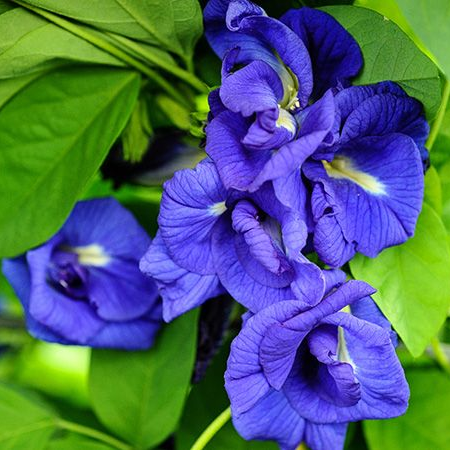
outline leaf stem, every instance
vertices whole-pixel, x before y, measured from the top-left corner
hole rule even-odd
[[[226,410],[225,410],[218,416],[214,420],[203,432],[195,442],[190,450],[203,450],[209,442],[226,423],[230,420],[231,416],[231,410],[229,406]]]
[[[445,372],[449,375],[450,375],[450,363],[443,349],[439,340],[436,337],[431,340],[431,346],[437,362]]]
[[[56,425],[60,428],[69,431],[86,436],[90,437],[97,440],[105,443],[119,450],[132,450],[131,446],[109,435],[94,429],[75,423],[61,419],[57,419]]]
[[[37,7],[26,4],[19,0],[12,0],[17,4],[45,18],[55,24],[101,49],[114,56],[119,60],[136,69],[160,86],[163,89],[173,98],[178,102],[182,101],[185,105],[190,107],[184,98],[180,98],[180,96],[176,89],[163,77],[153,70],[148,67],[140,61],[132,57],[128,54],[95,34],[57,15]]]
[[[443,92],[442,99],[438,113],[435,119],[431,128],[429,136],[426,143],[426,146],[430,152],[431,151],[440,130],[442,123],[447,107],[450,95],[450,84],[449,80],[446,80],[444,86]]]
[[[118,34],[108,32],[107,35],[116,41],[148,61],[158,66],[162,69],[168,72],[189,84],[200,93],[208,93],[209,91],[207,86],[193,74],[175,65],[168,62],[149,51],[134,41]]]

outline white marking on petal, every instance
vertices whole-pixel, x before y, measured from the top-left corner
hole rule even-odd
[[[212,215],[219,216],[224,213],[227,209],[225,202],[226,201],[222,201],[214,204],[209,207],[209,211],[211,214]]]
[[[345,339],[344,330],[342,327],[338,326],[338,340],[337,357],[340,362],[346,363],[350,364],[355,370],[355,364],[351,358],[349,353]]]
[[[385,195],[387,194],[385,186],[375,177],[367,173],[361,171],[354,166],[350,158],[342,156],[336,156],[332,162],[322,161],[325,169],[329,177],[336,179],[347,179],[357,184],[366,191],[375,195]]]
[[[276,126],[278,127],[282,127],[286,129],[293,135],[295,135],[297,127],[296,126],[296,122],[294,118],[290,113],[285,110],[281,108],[279,108],[279,116],[276,122]]]
[[[111,257],[104,251],[103,247],[97,244],[92,244],[87,246],[69,247],[68,246],[67,251],[74,253],[78,255],[78,260],[81,265],[89,266],[104,267],[111,261]]]

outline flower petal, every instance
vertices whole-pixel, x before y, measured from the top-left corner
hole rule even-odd
[[[163,314],[164,320],[168,322],[190,310],[200,305],[210,298],[215,297],[223,292],[218,279],[217,275],[202,275],[188,271],[177,265],[169,255],[159,232],[158,232],[149,249],[140,262],[140,268],[142,272],[152,277],[156,282],[161,296],[163,300]]]
[[[358,74],[363,64],[362,54],[358,44],[352,36],[330,15],[324,12],[306,7],[299,9],[290,9],[280,20],[286,24],[301,38],[309,52],[311,58],[314,78],[314,85],[313,98],[319,99],[328,88],[337,87],[338,83],[346,84],[350,79]]]
[[[214,164],[209,160],[204,160],[194,169],[187,169],[177,172],[172,179],[164,184],[164,190],[161,202],[159,221],[161,235],[171,257],[178,266],[199,274],[214,274],[215,270],[213,266],[210,243],[212,230],[218,219],[226,210],[225,202],[226,198],[226,191],[222,184]]]
[[[316,250],[323,261],[335,267],[344,264],[352,255],[350,249],[344,248],[342,254],[330,253],[338,244],[342,246],[355,245],[355,250],[373,258],[384,248],[405,242],[407,238],[413,235],[423,199],[423,170],[419,151],[411,138],[400,134],[392,134],[387,136],[364,138],[353,141],[341,147],[332,163],[307,162],[304,166],[304,173],[311,181],[322,184],[325,195],[321,200],[328,204],[327,208],[313,206],[316,236],[314,242]],[[340,228],[342,234],[339,239],[336,226]]]

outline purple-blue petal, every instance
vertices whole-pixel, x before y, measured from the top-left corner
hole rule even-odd
[[[319,99],[327,89],[336,87],[340,84],[347,84],[351,78],[356,76],[362,67],[363,61],[362,54],[358,44],[352,36],[331,15],[318,10],[305,7],[299,9],[290,9],[280,20],[289,26],[303,41],[311,57],[314,82],[313,98]]]
[[[172,259],[181,267],[189,271],[204,275],[215,273],[211,252],[211,239],[212,231],[217,221],[225,210],[226,191],[220,179],[215,166],[210,160],[204,160],[194,169],[187,169],[176,172],[173,178],[164,184],[164,189],[160,209],[160,213],[158,221],[162,238]]]

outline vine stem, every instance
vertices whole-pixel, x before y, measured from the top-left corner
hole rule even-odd
[[[226,410],[225,410],[218,416],[214,420],[203,432],[195,442],[190,450],[203,450],[209,442],[226,423],[230,420],[231,416],[231,410],[229,406]]]
[[[109,445],[119,450],[132,450],[132,447],[125,443],[111,436],[94,429],[85,426],[61,419],[58,419],[56,424],[59,428],[79,434],[90,437],[97,440]]]
[[[439,340],[436,337],[431,340],[431,346],[436,359],[436,360],[443,370],[449,375],[450,375],[450,363],[443,349]]]
[[[450,81],[446,79],[444,86],[441,104],[438,113],[434,122],[431,128],[429,136],[426,143],[426,147],[431,151],[439,132],[444,118],[448,103],[450,95]]]
[[[51,22],[89,42],[99,48],[114,56],[119,60],[136,69],[145,75],[157,84],[169,94],[173,98],[177,101],[182,101],[188,106],[184,100],[180,96],[177,90],[163,77],[153,70],[148,67],[140,61],[134,58],[124,51],[120,49],[93,33],[57,15],[37,7],[25,3],[19,0],[12,0],[17,4],[45,18]]]

